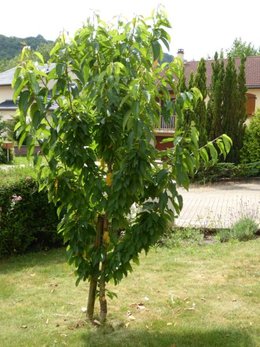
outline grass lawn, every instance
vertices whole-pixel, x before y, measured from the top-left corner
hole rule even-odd
[[[29,162],[26,156],[15,156],[14,161],[14,165],[22,165],[27,166],[31,164],[32,164],[32,160],[30,161]]]
[[[115,289],[112,284],[109,288],[118,294],[118,299],[109,300],[108,324],[103,328],[96,328],[86,323],[84,313],[80,310],[86,305],[87,285],[83,283],[76,287],[72,268],[67,265],[64,259],[64,250],[60,249],[47,252],[14,257],[0,262],[0,347],[45,346],[101,346],[112,347],[116,346],[189,347],[223,347],[260,346],[260,292],[259,281],[260,239],[251,241],[221,244],[197,245],[174,249],[160,248],[154,249],[146,256],[142,256],[140,266]]]

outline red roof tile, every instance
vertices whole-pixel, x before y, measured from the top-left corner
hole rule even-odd
[[[246,86],[249,88],[260,88],[260,56],[249,56],[251,57],[247,57],[245,69],[246,77]],[[191,73],[195,73],[199,62],[197,61],[192,61],[188,62],[185,62],[185,72],[186,80],[188,83]],[[212,70],[212,66],[211,66],[214,60],[206,60],[207,78],[207,82],[208,86],[210,85],[211,81]],[[239,67],[240,63],[240,59],[236,57],[235,62],[237,67]],[[227,60],[225,59],[224,61],[226,65]]]

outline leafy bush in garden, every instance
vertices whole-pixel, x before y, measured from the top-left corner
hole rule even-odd
[[[247,163],[260,162],[260,110],[258,110],[256,114],[253,117],[250,123],[246,129],[243,145],[243,146],[241,150],[241,162],[243,163]]]
[[[260,176],[260,161],[256,162],[250,163],[244,163],[236,165],[233,163],[216,163],[215,165],[208,167],[201,167],[194,176],[193,181],[201,183],[214,182],[219,181],[223,179],[231,179],[242,178],[255,177]]]
[[[0,257],[18,253],[23,253],[30,250],[36,250],[58,246],[62,244],[61,238],[56,231],[58,221],[54,206],[48,202],[47,196],[46,192],[38,192],[38,183],[31,177],[17,179],[12,182],[6,183],[2,180],[0,182]]]
[[[243,217],[232,226],[231,233],[233,238],[238,240],[241,241],[245,241],[250,240],[255,238],[258,230],[258,226],[256,222],[252,219],[248,217]]]
[[[230,229],[223,229],[219,231],[217,235],[218,239],[222,242],[226,242],[232,240],[245,241],[250,240],[255,238],[258,231],[258,226],[254,219],[246,216],[241,218],[236,222],[234,223]]]

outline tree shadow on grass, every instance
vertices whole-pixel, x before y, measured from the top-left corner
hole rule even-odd
[[[66,262],[65,249],[63,248],[53,249],[44,251],[34,252],[28,253],[24,255],[18,255],[12,256],[5,258],[0,259],[0,274],[5,274],[12,273],[20,271],[24,268],[32,267],[36,266],[38,267],[59,264]]]
[[[111,333],[105,333],[99,330],[82,335],[82,342],[78,345],[86,347],[156,347],[252,347],[256,345],[246,330],[237,330],[232,328],[228,329],[215,329],[202,331],[200,330],[195,331],[188,330],[178,331],[174,332],[174,327],[173,331],[161,332],[155,332],[139,330],[122,329]]]

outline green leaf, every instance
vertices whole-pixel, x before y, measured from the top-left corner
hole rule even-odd
[[[226,152],[227,153],[229,153],[230,150],[232,145],[232,139],[228,136],[225,134],[224,133],[221,137],[223,140],[225,146]]]
[[[212,142],[208,142],[207,144],[207,148],[209,149],[211,157],[213,162],[217,162],[218,158],[218,154],[216,149],[215,148],[213,143]]]
[[[41,53],[36,51],[35,53],[34,51],[34,54],[39,60],[43,65],[44,63],[44,59]]]
[[[63,77],[63,75],[65,71],[65,64],[63,63],[58,63],[56,66],[56,72],[58,77]]]
[[[127,124],[128,124],[129,118],[131,115],[131,111],[129,111],[124,115],[123,122],[123,131],[124,131]]]
[[[162,50],[161,46],[158,41],[154,41],[152,42],[152,46],[154,61],[159,60],[160,60],[162,54]]]
[[[20,110],[22,115],[23,116],[25,117],[26,116],[29,105],[29,102],[30,92],[27,90],[20,92],[18,104]]]
[[[202,147],[204,148],[200,148],[199,153],[200,151],[200,155],[203,160],[207,165],[209,161],[209,158],[208,153],[206,149],[207,148]]]
[[[28,77],[28,79],[32,88],[33,92],[37,95],[39,94],[40,88],[40,87],[35,74],[31,71],[29,71],[27,75]]]
[[[217,139],[216,143],[219,149],[221,154],[222,154],[225,159],[226,157],[226,153],[227,155],[224,144],[222,140],[223,139]]]
[[[26,80],[19,76],[18,76],[16,80],[15,79],[14,87],[13,85],[14,90],[13,99],[15,103],[19,95],[24,87],[26,83]]]

